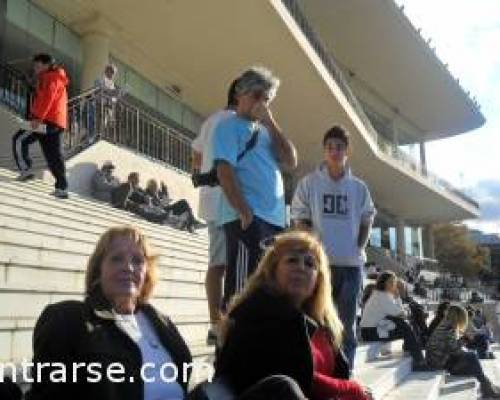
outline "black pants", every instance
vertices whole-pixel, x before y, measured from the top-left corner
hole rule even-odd
[[[470,376],[475,377],[479,381],[481,385],[489,384],[489,379],[485,375],[479,360],[477,356],[474,352],[470,351],[470,352],[463,351],[463,352],[456,354],[451,355],[448,360],[444,368],[453,375],[457,375]]]
[[[474,336],[471,340],[467,340],[466,343],[466,347],[471,350],[475,350],[480,358],[485,358],[487,354],[490,349],[488,336],[484,334],[479,334],[479,333],[474,335]]]
[[[281,231],[282,228],[269,223],[254,215],[253,220],[249,227],[245,230],[241,230],[241,223],[239,219],[224,225],[227,247],[227,265],[224,284],[223,310],[228,303],[233,295],[242,289],[247,279],[255,270],[263,251],[261,247],[261,240],[272,237]]]
[[[13,136],[12,147],[14,158],[17,166],[20,171],[29,171],[32,166],[32,161],[29,154],[29,146],[38,140],[48,167],[55,179],[55,189],[67,190],[66,172],[62,147],[63,129],[52,124],[47,124],[47,132],[44,134],[31,132],[31,131],[20,130]]]
[[[217,400],[221,398],[235,400],[306,400],[306,398],[297,382],[291,378],[285,375],[272,375],[257,382],[241,394],[237,396],[226,382],[217,378],[212,382],[205,382],[197,386],[187,397],[188,400]]]
[[[422,349],[411,327],[404,319],[400,318],[387,316],[385,318],[395,323],[396,327],[389,332],[388,338],[380,338],[377,331],[377,328],[361,328],[361,336],[364,341],[379,341],[386,342],[400,339],[404,339],[404,349],[409,351],[414,361],[419,363],[424,360]]]

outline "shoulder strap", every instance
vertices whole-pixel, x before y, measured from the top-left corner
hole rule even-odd
[[[253,133],[251,137],[246,144],[244,149],[237,157],[237,161],[239,162],[250,150],[254,148],[257,143],[259,130],[258,128],[254,128]]]

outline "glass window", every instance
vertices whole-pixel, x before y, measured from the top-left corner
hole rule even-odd
[[[81,43],[79,37],[62,24],[56,22],[55,25],[54,43],[54,47],[62,52],[68,56],[78,61],[82,61],[82,52]]]
[[[46,43],[51,45],[53,41],[54,19],[42,11],[37,7],[31,4],[29,15],[29,32],[38,38]]]
[[[164,92],[160,92],[158,101],[159,111],[167,116],[176,122],[182,125],[182,116],[183,112],[182,105],[177,101],[172,98],[165,93]]]
[[[183,121],[182,125],[189,130],[196,133],[198,132],[201,126],[202,120],[200,116],[186,107],[185,107],[183,115]]]
[[[29,17],[29,7],[30,9],[29,3],[25,0],[8,0],[7,5],[7,19],[14,24],[22,28],[27,30],[29,25],[28,19]]]

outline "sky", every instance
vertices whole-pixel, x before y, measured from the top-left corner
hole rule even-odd
[[[431,142],[426,145],[428,168],[458,187],[479,202],[482,216],[480,220],[465,221],[470,227],[480,229],[488,233],[500,233],[500,0],[396,0],[397,4],[404,6],[404,12],[416,28],[421,28],[421,35],[426,39],[431,38],[431,47],[435,47],[438,56],[447,66],[454,77],[459,78],[461,86],[477,98],[486,121],[484,126],[471,132],[452,138]]]

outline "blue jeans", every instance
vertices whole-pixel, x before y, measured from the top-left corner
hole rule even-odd
[[[358,307],[362,284],[362,271],[361,267],[339,266],[331,266],[332,278],[332,294],[334,302],[337,307],[339,317],[344,326],[344,334],[343,349],[348,360],[351,371],[354,366],[354,361],[357,343],[356,334],[356,320]]]

